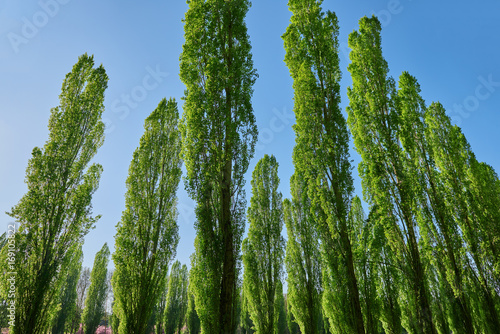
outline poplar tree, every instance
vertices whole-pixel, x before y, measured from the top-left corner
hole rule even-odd
[[[405,309],[406,329],[417,333],[437,333],[433,321],[425,270],[419,245],[420,229],[418,223],[418,195],[413,192],[416,180],[412,168],[411,163],[402,150],[399,136],[398,119],[399,115],[396,106],[396,93],[394,80],[388,76],[388,66],[382,55],[380,34],[381,26],[377,18],[363,17],[359,23],[359,31],[352,32],[349,37],[349,45],[352,50],[350,54],[351,63],[348,68],[353,80],[353,87],[348,89],[349,105],[347,109],[349,126],[353,135],[356,149],[362,158],[359,169],[366,199],[370,205],[376,204],[390,243],[397,255],[399,262],[404,270],[405,285],[409,287],[405,295],[407,305]]]
[[[85,334],[94,334],[99,326],[101,320],[105,313],[105,305],[107,290],[107,269],[109,261],[110,252],[106,242],[98,253],[96,254],[92,270],[90,274],[90,284],[85,302],[85,308],[83,312],[82,320]]]
[[[463,256],[464,252],[461,234],[459,227],[453,219],[450,208],[445,201],[445,188],[442,183],[439,170],[436,168],[432,153],[431,139],[426,137],[426,125],[424,120],[426,111],[425,103],[420,95],[420,87],[416,79],[407,72],[403,72],[399,79],[396,104],[399,114],[399,137],[405,154],[410,162],[408,169],[413,172],[412,193],[419,201],[419,209],[418,218],[429,263],[435,272],[428,275],[434,291],[433,296],[441,295],[436,299],[432,306],[436,313],[436,324],[443,328],[441,331],[448,331],[448,318],[454,333],[474,333],[472,314],[465,285],[465,278],[468,274]],[[439,280],[433,280],[437,275]],[[441,301],[447,300],[448,304]]]
[[[73,318],[77,317],[76,311],[77,307],[77,286],[82,268],[83,254],[81,246],[80,244],[72,259],[66,279],[62,287],[62,292],[60,298],[60,307],[51,330],[53,334],[63,334],[69,331],[71,331],[74,320]]]
[[[248,303],[248,309],[257,333],[266,334],[272,334],[276,325],[276,314],[278,306],[276,302],[277,288],[283,273],[283,263],[285,242],[281,234],[283,223],[282,195],[278,190],[279,185],[278,164],[274,156],[270,156],[266,154],[257,164],[252,174],[252,193],[251,202],[247,216],[250,224],[248,236],[243,242],[243,262],[244,266],[243,287]]]
[[[250,43],[244,18],[250,6],[249,0],[191,0],[184,21],[185,41],[180,59],[180,79],[186,85],[184,111],[181,126],[183,145],[182,155],[186,165],[187,172],[185,183],[188,194],[197,202],[195,227],[197,232],[190,276],[198,315],[200,319],[203,333],[229,333],[236,329],[237,281],[240,264],[240,251],[244,222],[245,198],[243,177],[248,168],[249,161],[253,155],[257,134],[257,130],[251,102],[252,90],[257,74],[253,67]]]
[[[432,153],[432,157],[439,171],[439,179],[441,185],[443,199],[453,222],[460,230],[465,255],[461,261],[460,271],[465,270],[466,275],[460,275],[452,271],[451,280],[454,295],[462,299],[468,294],[471,308],[474,315],[474,327],[477,332],[494,333],[500,326],[498,310],[499,302],[494,287],[498,285],[498,271],[495,272],[495,264],[498,270],[498,263],[494,256],[495,250],[495,239],[498,240],[498,222],[499,206],[489,206],[498,201],[498,196],[488,191],[498,185],[498,179],[491,167],[477,161],[465,137],[458,126],[453,126],[443,107],[440,103],[432,103],[425,112],[426,136]]]
[[[188,273],[186,265],[181,265],[180,261],[175,261],[172,267],[168,285],[168,290],[166,302],[164,319],[165,329],[165,334],[173,334],[177,332],[179,333],[184,324],[188,307]]]
[[[120,324],[119,333],[143,333],[146,329],[154,308],[162,294],[169,266],[175,255],[179,238],[177,222],[176,193],[181,174],[180,147],[180,134],[177,128],[178,120],[177,103],[172,99],[163,99],[152,113],[146,118],[144,126],[145,131],[135,152],[129,168],[129,175],[127,179],[126,208],[117,227],[115,252],[113,258],[116,267],[112,281]]]
[[[94,58],[85,54],[80,57],[70,73],[66,74],[59,99],[59,106],[52,109],[49,121],[49,138],[43,148],[35,147],[29,160],[25,179],[28,191],[8,214],[21,225],[15,237],[16,251],[14,268],[9,272],[16,272],[16,300],[15,323],[11,329],[13,333],[28,333],[35,334],[47,332],[56,310],[60,288],[67,275],[68,266],[75,247],[95,224],[101,216],[92,217],[91,195],[97,190],[102,169],[99,164],[88,165],[104,141],[104,125],[101,119],[104,108],[104,92],[107,87],[108,78],[102,65],[94,68]],[[8,278],[4,276],[2,283]]]
[[[311,210],[310,200],[307,194],[307,186],[301,174],[296,172],[291,178],[290,183],[291,200],[284,199],[284,219],[286,224],[287,234],[286,255],[285,260],[288,290],[287,296],[288,310],[293,313],[294,318],[303,333],[309,332],[318,333],[318,324],[322,321],[321,302],[322,292],[321,275],[321,260],[319,236]]]
[[[192,292],[192,288],[193,288],[191,284],[188,284],[188,307],[187,311],[186,318],[188,333],[193,334],[199,334],[201,331],[200,321],[198,316],[196,312],[196,307],[193,293]]]
[[[324,264],[323,271],[323,308],[332,325],[332,330],[339,332],[365,333],[357,280],[355,270],[348,220],[353,190],[353,185],[349,155],[349,135],[345,119],[340,108],[340,73],[338,50],[338,19],[332,11],[323,12],[321,8],[322,0],[290,0],[288,4],[292,13],[291,22],[283,36],[286,51],[285,60],[293,79],[296,144],[294,151],[294,164],[298,173],[303,173],[307,181],[308,191],[317,225],[321,232]]]

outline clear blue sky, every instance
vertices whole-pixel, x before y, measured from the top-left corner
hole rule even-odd
[[[33,146],[43,146],[48,136],[47,125],[50,109],[58,104],[58,97],[64,76],[83,53],[95,54],[95,62],[103,64],[110,78],[106,97],[104,118],[108,126],[105,142],[95,159],[105,167],[100,186],[93,199],[94,214],[103,214],[95,229],[88,234],[84,248],[84,266],[91,266],[96,253],[106,241],[113,251],[115,228],[124,207],[125,182],[132,154],[143,132],[143,121],[163,97],[175,97],[182,107],[181,98],[184,88],[178,76],[179,57],[183,41],[183,25],[181,21],[187,8],[185,1],[79,0],[52,0],[32,1],[0,0],[0,216],[0,232],[5,231],[11,218],[2,213],[14,206],[26,191],[24,181],[25,170]],[[331,1],[326,0],[322,7],[336,12],[339,18],[340,30],[343,109],[347,103],[346,91],[351,82],[347,67],[347,36],[356,28],[360,17],[377,13],[383,25],[382,37],[383,53],[395,78],[406,69],[419,80],[425,102],[441,101],[457,124],[461,126],[479,160],[488,162],[498,171],[500,167],[499,145],[500,141],[500,1],[489,0],[473,3],[466,1],[371,0]],[[285,0],[254,0],[247,17],[248,30],[253,48],[254,64],[260,75],[254,88],[253,104],[261,137],[247,176],[247,201],[250,196],[250,174],[259,158],[266,154],[275,154],[280,164],[281,190],[285,197],[289,197],[289,179],[293,172],[291,156],[294,143],[292,82],[284,62],[284,52],[281,37],[287,27],[290,16]],[[194,207],[181,182],[179,189],[179,230],[181,238],[177,251],[177,259],[188,264],[194,241]],[[356,193],[361,195],[361,186],[355,169]],[[355,164],[360,158],[353,152]]]

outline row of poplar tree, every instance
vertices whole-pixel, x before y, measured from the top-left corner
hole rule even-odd
[[[171,272],[182,272],[179,286],[187,314],[188,332],[209,334],[242,332],[277,333],[300,331],[304,333],[496,333],[500,325],[500,182],[493,168],[477,160],[459,127],[452,125],[441,103],[424,104],[417,79],[404,71],[397,82],[391,77],[381,49],[381,26],[376,17],[360,19],[358,30],[349,34],[351,86],[348,90],[347,120],[340,107],[339,29],[336,14],[321,9],[322,0],[288,0],[292,16],[283,38],[286,52],[285,61],[293,78],[296,145],[292,154],[295,172],[290,181],[291,199],[283,199],[279,192],[278,163],[273,156],[263,156],[252,173],[252,195],[247,214],[243,180],[253,154],[258,133],[251,101],[256,74],[244,18],[250,6],[249,0],[191,0],[184,21],[185,41],[180,59],[180,77],[186,88],[181,120],[175,100],[163,100],[145,121],[145,130],[130,165],[124,211],[115,236],[114,271],[111,281],[114,298],[112,324],[117,333],[149,333],[153,314],[168,314],[165,299],[168,267],[175,256],[178,240],[176,197],[182,162],[186,166],[185,188],[196,204],[196,239],[189,272],[177,262]],[[16,272],[16,306],[13,333],[47,333],[58,311],[63,283],[70,272],[84,237],[100,217],[91,215],[91,195],[96,191],[103,167],[89,163],[103,142],[104,125],[101,120],[107,77],[102,66],[94,68],[93,58],[83,55],[64,81],[59,106],[52,110],[49,123],[50,136],[43,149],[34,148],[27,170],[28,192],[9,213],[21,225],[14,237],[16,252],[2,248],[3,276]],[[359,198],[354,195],[351,161],[349,155],[349,129],[362,160],[358,168],[369,213],[365,215]],[[250,224],[247,238],[242,241],[246,217]],[[286,270],[287,293],[284,297],[282,283]],[[9,258],[14,258],[14,271],[7,268]],[[9,289],[2,277],[2,297]],[[285,223],[287,240],[281,234]]]

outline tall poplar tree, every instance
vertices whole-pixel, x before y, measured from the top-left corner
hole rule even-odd
[[[172,99],[168,101],[164,98],[153,112],[146,118],[144,126],[145,131],[131,161],[127,183],[127,192],[125,198],[126,208],[117,227],[115,252],[113,258],[116,267],[112,282],[120,324],[119,333],[143,333],[146,329],[154,308],[163,291],[169,266],[175,255],[179,238],[177,222],[176,193],[181,176],[180,145],[180,134],[178,128],[178,113],[176,101]]]
[[[443,329],[447,327],[448,318],[455,333],[470,333],[474,332],[472,315],[465,285],[465,276],[468,275],[463,256],[464,252],[461,234],[459,227],[453,219],[450,208],[445,201],[445,189],[440,178],[440,172],[435,166],[435,162],[432,156],[432,147],[431,142],[426,136],[425,114],[426,110],[425,104],[420,94],[420,87],[416,79],[406,72],[399,77],[396,105],[399,115],[399,137],[405,154],[409,162],[408,170],[413,173],[412,190],[413,196],[419,201],[419,212],[417,216],[422,230],[421,234],[426,245],[428,261],[435,268],[436,274],[429,273],[431,283],[436,275],[441,278],[433,284],[436,296],[437,290],[441,291],[441,297],[434,302],[433,308],[438,315],[448,309],[447,316],[441,316],[440,325]],[[442,303],[445,299],[449,303]]]
[[[498,285],[498,271],[495,275],[495,267],[498,263],[494,256],[494,240],[499,237],[498,228],[498,215],[500,211],[499,206],[488,206],[498,200],[498,195],[490,194],[488,189],[498,184],[498,178],[489,165],[478,163],[465,137],[458,126],[453,126],[443,107],[440,103],[432,103],[425,112],[426,136],[432,153],[432,157],[439,171],[439,179],[442,191],[442,197],[454,224],[461,229],[461,241],[464,245],[465,256],[461,260],[460,272],[451,271],[450,276],[454,295],[463,300],[468,294],[473,316],[474,326],[477,332],[494,333],[500,326],[498,307],[499,303],[494,287]],[[464,268],[466,275],[459,275]],[[481,180],[486,175],[486,179]]]
[[[199,334],[201,331],[201,327],[199,318],[196,311],[196,307],[194,297],[192,290],[193,288],[191,284],[188,284],[188,307],[186,317],[186,321],[187,329],[189,334]]]
[[[60,287],[66,277],[70,260],[73,256],[74,244],[80,242],[101,216],[92,217],[91,195],[97,190],[102,168],[99,164],[89,164],[104,140],[104,125],[101,119],[104,108],[104,92],[107,87],[108,78],[102,65],[94,68],[94,58],[85,54],[80,57],[70,73],[66,74],[59,99],[59,106],[52,109],[49,121],[49,138],[43,148],[35,147],[27,167],[25,180],[28,191],[8,214],[21,224],[15,238],[17,248],[14,269],[9,272],[16,272],[16,300],[15,323],[11,329],[13,333],[30,333],[35,334],[47,332],[57,305]],[[8,278],[4,276],[2,283]]]
[[[252,174],[252,193],[251,202],[247,216],[250,224],[248,236],[243,242],[243,262],[244,266],[243,287],[248,303],[248,309],[257,333],[264,334],[272,334],[276,324],[276,314],[279,306],[275,303],[278,283],[283,275],[283,263],[285,242],[281,234],[283,223],[282,195],[279,191],[278,164],[275,157],[266,154],[257,164]]]
[[[85,308],[83,312],[82,320],[85,334],[94,334],[99,326],[101,319],[105,313],[105,306],[107,290],[107,269],[109,261],[110,252],[106,242],[98,253],[96,254],[92,270],[90,274],[90,284],[85,302]]]
[[[347,109],[349,126],[353,135],[356,148],[362,159],[359,169],[365,196],[370,205],[376,204],[390,243],[396,252],[399,262],[404,270],[405,285],[409,287],[405,296],[408,307],[404,309],[407,330],[418,333],[437,333],[433,322],[425,271],[419,245],[420,231],[418,223],[418,194],[413,194],[415,179],[411,163],[402,150],[399,135],[398,121],[399,113],[396,107],[396,93],[394,80],[388,76],[388,65],[382,56],[380,32],[382,27],[376,17],[371,18],[363,17],[359,23],[359,31],[352,32],[349,37],[349,45],[352,50],[350,54],[351,63],[348,68],[353,80],[353,87],[347,89],[350,103]]]
[[[77,306],[77,286],[82,268],[83,254],[81,244],[74,253],[68,272],[66,279],[62,287],[62,291],[60,299],[60,307],[51,330],[53,334],[63,334],[72,330],[72,325],[76,317],[79,317],[76,312]]]
[[[180,79],[186,85],[184,111],[181,126],[183,145],[183,158],[186,165],[187,173],[185,185],[188,193],[197,203],[195,228],[197,232],[190,279],[203,332],[210,333],[230,333],[236,329],[237,281],[240,264],[240,251],[244,222],[245,198],[243,176],[248,168],[249,161],[253,155],[257,134],[257,130],[251,102],[252,90],[257,74],[253,67],[250,43],[244,18],[250,6],[249,0],[189,0],[189,7],[184,20],[185,41],[180,59]]]
[[[321,272],[321,260],[319,236],[311,210],[310,200],[307,194],[307,186],[302,175],[296,172],[291,178],[290,183],[291,200],[284,199],[284,219],[286,224],[287,234],[286,254],[285,261],[287,276],[288,293],[287,295],[288,311],[293,313],[294,318],[303,333],[309,332],[318,333],[318,324],[322,321],[321,302],[322,293]]]
[[[336,15],[328,10],[325,14],[321,8],[322,0],[290,0],[288,4],[292,13],[291,22],[283,36],[286,51],[285,60],[293,79],[296,144],[294,151],[294,164],[297,172],[305,175],[308,187],[308,195],[311,199],[311,205],[318,227],[321,231],[324,263],[323,270],[323,305],[326,315],[330,319],[333,331],[342,332],[365,333],[354,262],[348,220],[353,190],[353,185],[349,155],[349,135],[345,119],[340,108],[340,83],[341,73],[339,67],[338,44],[338,23]]]
[[[181,266],[180,261],[175,261],[172,267],[169,279],[168,290],[166,301],[165,312],[164,316],[165,334],[173,334],[177,332],[179,333],[185,323],[187,310],[188,310],[188,271],[185,264]]]

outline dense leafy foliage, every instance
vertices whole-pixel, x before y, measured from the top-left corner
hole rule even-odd
[[[323,309],[331,324],[334,332],[365,333],[352,249],[350,228],[348,217],[353,191],[353,185],[349,155],[349,136],[346,121],[340,109],[340,76],[338,49],[338,24],[336,15],[332,11],[322,12],[320,0],[290,0],[288,4],[293,14],[288,28],[283,37],[286,51],[285,61],[293,79],[296,144],[293,155],[296,172],[303,175],[310,203],[307,209],[311,211],[321,238],[322,258]],[[307,312],[318,312],[311,309],[315,303],[311,302]]]
[[[79,314],[76,312],[77,308],[77,286],[82,268],[83,254],[81,246],[74,254],[74,257],[71,261],[67,277],[62,287],[62,291],[60,295],[60,308],[55,318],[52,328],[52,334],[63,334],[67,332],[71,332],[74,323],[79,321]]]
[[[376,17],[360,19],[358,30],[349,34],[351,86],[348,90],[347,121],[340,107],[339,26],[335,13],[322,10],[322,0],[288,0],[291,19],[284,35],[285,61],[293,81],[296,142],[291,159],[295,170],[290,180],[290,200],[281,197],[277,158],[267,154],[256,163],[251,182],[252,196],[245,218],[245,176],[254,152],[258,132],[251,102],[256,77],[245,20],[250,0],[189,0],[184,22],[185,41],[180,59],[180,78],[186,87],[182,120],[175,99],[163,99],[145,121],[143,134],[130,162],[125,205],[115,238],[114,273],[107,271],[110,254],[107,244],[96,254],[92,270],[82,267],[84,237],[100,218],[92,216],[91,197],[98,187],[102,166],[90,163],[103,143],[104,125],[101,120],[108,78],[102,66],[94,67],[94,58],[83,54],[63,82],[59,106],[52,109],[49,121],[49,138],[43,148],[34,148],[26,173],[27,192],[8,214],[20,225],[17,233],[0,235],[0,326],[10,326],[11,333],[76,333],[82,323],[84,334],[94,334],[100,324],[110,322],[114,333],[173,333],[358,334],[441,334],[498,333],[500,323],[500,180],[492,167],[478,160],[459,126],[453,125],[439,101],[426,105],[417,79],[406,71],[393,80],[381,49],[381,23]],[[196,201],[195,250],[191,257],[191,269],[174,261],[179,238],[177,220],[177,193],[183,161],[186,165],[185,186],[189,196]],[[369,214],[354,192],[349,145],[349,129],[361,159],[358,169]],[[243,241],[246,216],[249,220],[249,232]],[[8,308],[15,300],[15,312]]]
[[[284,215],[287,231],[286,259],[285,259],[288,287],[287,302],[296,322],[304,333],[308,329],[316,333],[322,320],[321,303],[322,292],[321,271],[321,257],[319,243],[319,236],[313,216],[310,210],[310,201],[307,195],[307,186],[301,174],[295,172],[290,181],[292,200],[284,199]]]
[[[175,261],[172,267],[168,285],[168,291],[166,301],[164,320],[165,328],[165,334],[173,334],[177,332],[180,332],[186,321],[186,315],[188,308],[188,272],[186,264],[182,265],[179,261]]]
[[[187,192],[197,202],[195,227],[197,232],[190,276],[190,280],[203,333],[229,333],[235,330],[237,325],[237,285],[240,263],[240,249],[244,225],[245,198],[243,177],[253,155],[257,134],[251,99],[256,76],[250,52],[251,48],[244,19],[250,5],[248,0],[229,1],[223,0],[191,0],[184,19],[185,41],[180,59],[180,77],[186,87],[181,125],[183,144],[182,154],[187,170],[185,181]]]
[[[282,194],[278,190],[279,185],[278,170],[278,164],[274,156],[265,155],[257,164],[252,174],[252,193],[251,202],[247,216],[250,223],[248,237],[244,240],[242,245],[244,266],[243,285],[244,293],[248,303],[248,311],[255,327],[256,332],[260,334],[272,334],[277,330],[280,311],[278,301],[283,292],[278,289],[283,273],[283,263],[285,242],[281,234],[283,223]]]
[[[153,312],[154,307],[158,302],[166,282],[168,268],[175,255],[177,244],[179,239],[177,222],[176,193],[181,174],[180,147],[180,134],[177,128],[178,120],[177,103],[173,100],[163,99],[158,106],[145,121],[145,131],[135,152],[129,170],[129,176],[127,180],[126,208],[117,227],[115,252],[113,258],[116,268],[112,282],[116,301],[114,308],[120,322],[119,333],[140,333],[145,332]]]
[[[100,216],[92,217],[91,199],[98,186],[102,168],[99,164],[89,164],[104,140],[104,125],[101,119],[104,108],[104,92],[107,87],[108,78],[102,65],[95,68],[93,57],[85,54],[80,57],[70,73],[66,75],[59,98],[61,104],[51,110],[49,122],[49,138],[43,148],[34,147],[26,172],[27,192],[9,214],[21,225],[15,236],[16,251],[14,269],[7,272],[15,272],[16,305],[14,326],[11,326],[13,333],[44,333],[49,329],[58,307],[59,295],[73,255],[82,239],[98,220]],[[8,277],[2,277],[2,284],[7,283]]]
[[[100,251],[96,254],[93,267],[90,276],[90,283],[85,301],[85,306],[82,317],[83,326],[85,334],[94,334],[96,331],[105,313],[105,305],[108,286],[107,285],[107,269],[109,261],[110,253],[109,249],[106,243],[105,243]]]

